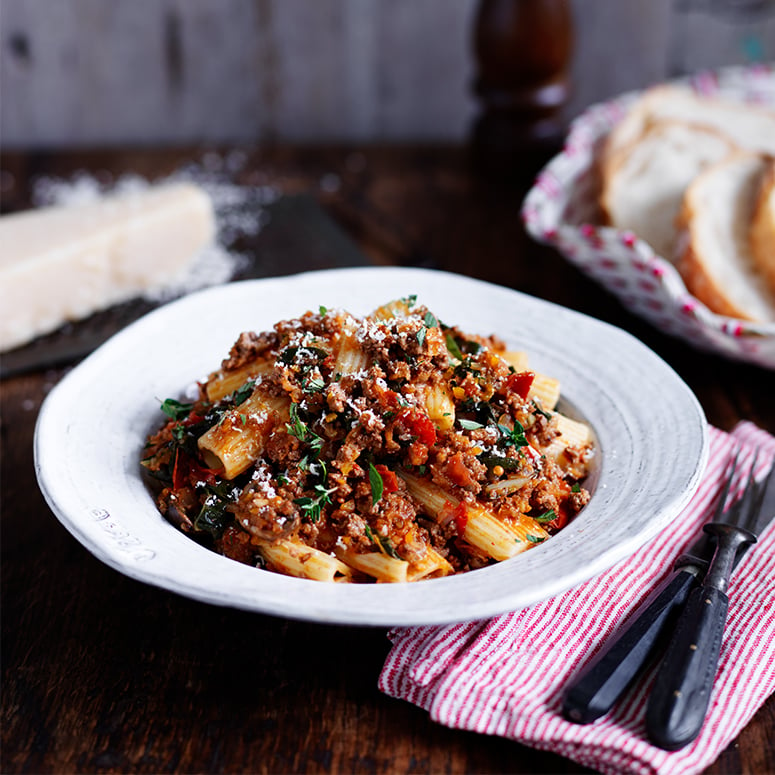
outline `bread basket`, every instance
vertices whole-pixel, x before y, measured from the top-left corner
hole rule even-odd
[[[775,323],[756,323],[715,314],[689,292],[674,265],[631,232],[623,232],[604,225],[598,203],[600,183],[596,162],[604,139],[638,97],[639,92],[630,92],[607,102],[592,106],[572,123],[563,151],[541,171],[523,203],[522,216],[526,229],[536,240],[553,246],[570,261],[616,296],[627,309],[649,321],[662,331],[685,340],[697,348],[775,370]],[[699,93],[775,106],[775,65],[758,65],[750,67],[736,67],[698,74],[679,81]]]

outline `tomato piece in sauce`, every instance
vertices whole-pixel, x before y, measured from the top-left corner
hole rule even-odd
[[[398,491],[398,481],[395,473],[388,469],[386,465],[382,464],[377,464],[375,468],[382,479],[384,493],[392,493]]]
[[[436,441],[436,428],[429,416],[412,409],[405,409],[399,414],[399,419],[405,428],[423,444],[427,446],[432,446]]]
[[[507,390],[511,393],[515,393],[523,399],[526,399],[535,378],[535,373],[528,371],[523,371],[511,375],[507,378],[506,383]]]
[[[216,470],[207,468],[201,465],[193,458],[181,450],[177,450],[173,471],[173,488],[177,490],[189,486],[194,486],[199,482],[205,482],[211,485],[216,485]]]
[[[463,535],[467,526],[469,519],[468,509],[464,503],[459,503],[454,511],[454,518],[459,535]]]

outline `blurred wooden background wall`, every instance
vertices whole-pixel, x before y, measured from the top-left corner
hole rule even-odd
[[[7,148],[202,142],[301,141],[339,142],[401,140],[458,141],[466,136],[475,107],[470,90],[474,67],[471,49],[471,27],[478,0],[0,0],[0,143]],[[683,72],[729,64],[775,60],[775,3],[771,0],[572,0],[575,27],[574,92],[566,113],[572,117],[592,102]]]

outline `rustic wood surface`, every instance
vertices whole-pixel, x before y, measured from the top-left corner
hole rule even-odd
[[[2,694],[0,770],[5,773],[213,773],[217,772],[490,773],[568,773],[589,772],[567,760],[500,739],[447,729],[431,722],[426,713],[407,703],[387,698],[376,689],[377,677],[389,647],[384,629],[320,626],[205,605],[128,579],[92,557],[55,519],[37,488],[32,453],[34,421],[46,393],[68,370],[63,366],[2,381]],[[534,244],[524,233],[517,214],[528,181],[507,186],[483,181],[472,174],[462,149],[405,147],[360,149],[282,149],[251,153],[247,168],[281,192],[311,192],[375,263],[431,266],[497,282],[568,306],[628,329],[665,358],[695,391],[711,422],[725,429],[746,418],[775,433],[774,373],[704,354],[655,331],[547,248]],[[67,154],[6,154],[0,161],[4,209],[26,207],[35,176],[132,171],[150,177],[167,174],[200,152],[117,151]],[[771,699],[706,773],[762,773],[775,772],[775,699]]]
[[[473,21],[479,0],[148,0],[117,3],[98,0],[2,0],[3,34],[0,44],[0,90],[3,101],[0,129],[6,148],[211,142],[335,142],[459,140],[468,134],[476,106],[471,84],[474,80]],[[566,112],[570,119],[591,104],[669,77],[706,68],[775,60],[775,1],[769,0],[570,0],[574,19],[572,90]]]

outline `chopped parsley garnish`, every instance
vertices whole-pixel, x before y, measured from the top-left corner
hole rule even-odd
[[[417,299],[417,294],[412,294],[401,298],[401,301],[405,303],[410,310],[416,303]]]
[[[464,356],[458,344],[454,338],[451,334],[447,333],[445,338],[448,351],[455,358],[460,361],[464,360]]]
[[[250,397],[255,387],[256,382],[252,379],[247,381],[239,388],[232,393],[232,399],[235,406],[242,403]]]
[[[291,403],[290,408],[290,415],[291,421],[286,424],[286,429],[290,435],[295,437],[300,441],[309,445],[312,450],[319,454],[323,444],[323,439],[311,430],[303,420],[299,416],[297,403]]]
[[[439,323],[436,317],[429,311],[424,315],[423,325],[417,333],[417,340],[421,347],[424,343],[426,338],[428,328],[439,327]]]
[[[536,521],[542,523],[546,522],[550,522],[557,519],[557,513],[552,509],[550,509],[540,515],[533,517]]]
[[[184,419],[189,415],[193,408],[193,404],[180,402],[174,399],[168,398],[161,403],[161,411],[170,418],[177,421]]]
[[[366,525],[365,528],[365,534],[369,539],[377,548],[380,552],[395,559],[401,559],[395,550],[389,538],[379,536],[371,530],[370,526]]]
[[[323,316],[327,314],[328,310],[325,306],[321,305],[319,307],[319,313],[322,317]]]
[[[299,505],[305,516],[313,523],[317,522],[320,518],[323,505],[331,503],[330,497],[330,493],[334,492],[336,488],[326,489],[323,485],[317,484],[313,489],[317,494],[315,498],[307,496],[294,499],[294,503]]]
[[[305,496],[294,499],[294,503],[300,506],[302,513],[313,523],[317,522],[320,518],[323,506],[327,504],[331,503],[330,494],[335,492],[336,488],[326,488],[327,469],[324,462],[320,461],[315,463],[310,463],[308,467],[309,472],[316,474],[319,480],[312,488],[314,496]]]
[[[541,415],[547,419],[551,419],[552,415],[543,409],[539,401],[535,398],[533,398],[532,403],[537,414]]]
[[[325,382],[322,378],[314,377],[306,380],[302,383],[302,388],[305,392],[310,393],[321,392],[325,387]]]
[[[514,428],[511,429],[500,423],[497,424],[497,429],[502,433],[501,443],[507,446],[513,446],[518,448],[527,446],[528,442],[524,434],[524,427],[518,421],[514,420]]]
[[[311,355],[318,362],[323,360],[328,356],[328,352],[322,348],[310,345],[302,346],[288,346],[278,355],[278,360],[286,365],[290,365],[298,360],[302,361],[309,360]]]
[[[546,540],[545,537],[539,537],[528,534],[526,536],[527,541],[535,544],[544,542]]]
[[[371,461],[369,464],[369,478],[372,494],[372,505],[374,505],[380,501],[382,497],[384,489],[384,483],[382,477]]]
[[[454,371],[455,376],[463,380],[469,373],[476,377],[481,370],[481,366],[478,362],[474,361],[470,355],[465,355],[460,363],[455,366]]]

